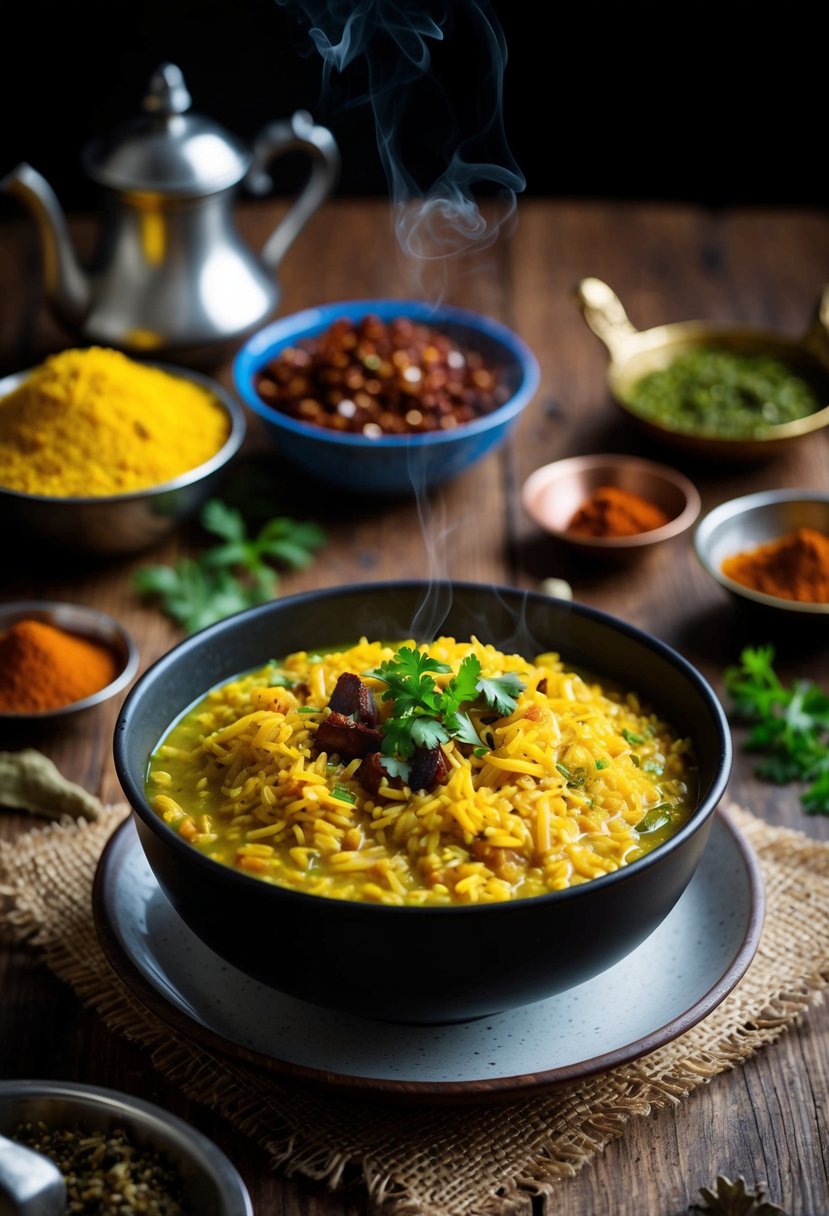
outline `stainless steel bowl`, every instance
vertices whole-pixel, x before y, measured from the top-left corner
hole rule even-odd
[[[127,493],[109,496],[61,497],[24,493],[0,486],[0,521],[6,534],[21,540],[42,541],[75,551],[108,556],[140,551],[158,542],[181,522],[195,514],[204,502],[216,489],[241,446],[247,429],[246,417],[242,406],[235,397],[210,378],[189,369],[157,363],[152,366],[177,377],[188,379],[211,392],[227,415],[230,429],[226,442],[210,460],[166,483]],[[0,379],[0,399],[14,391],[32,372],[28,369]]]
[[[42,1080],[0,1081],[0,1133],[10,1138],[21,1123],[43,1121],[48,1127],[58,1129],[77,1125],[89,1130],[110,1132],[121,1128],[138,1148],[162,1152],[181,1175],[187,1211],[215,1216],[253,1216],[253,1208],[243,1180],[230,1161],[213,1142],[184,1121],[158,1106],[118,1091],[76,1083]]]
[[[89,696],[59,708],[29,713],[0,713],[0,722],[14,720],[42,720],[61,717],[94,707],[114,696],[128,685],[135,675],[138,666],[139,654],[133,638],[116,619],[103,612],[81,605],[51,601],[17,601],[0,605],[0,635],[17,621],[28,619],[44,622],[108,648],[116,659],[118,674],[109,684]]]
[[[775,540],[798,528],[807,527],[829,535],[829,492],[813,491],[806,489],[786,489],[756,493],[730,500],[713,509],[699,523],[693,540],[696,556],[705,570],[723,589],[739,600],[779,613],[806,616],[829,615],[829,603],[804,602],[780,598],[756,591],[729,578],[722,571],[722,563],[726,558],[752,549]]]

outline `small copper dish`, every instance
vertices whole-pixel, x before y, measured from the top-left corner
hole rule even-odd
[[[695,522],[701,507],[700,495],[692,482],[677,470],[651,461],[626,455],[608,454],[570,457],[538,468],[524,482],[521,498],[524,510],[542,529],[562,542],[586,552],[622,555],[647,548],[680,535]],[[669,520],[667,524],[637,534],[614,537],[592,536],[572,531],[570,525],[573,515],[595,490],[603,486],[620,487],[662,508]]]
[[[775,455],[788,444],[809,436],[829,425],[829,284],[824,288],[811,325],[801,337],[788,337],[776,331],[703,321],[688,321],[668,324],[645,330],[636,330],[618,297],[607,284],[596,278],[585,278],[577,284],[575,295],[587,324],[606,346],[610,359],[607,375],[608,386],[617,404],[649,439],[696,456],[723,461],[742,462],[760,460]],[[749,354],[766,354],[782,361],[817,390],[819,397],[828,403],[803,418],[767,427],[763,432],[742,438],[672,428],[639,415],[631,403],[632,389],[645,375],[667,367],[675,357],[690,350],[713,347]]]

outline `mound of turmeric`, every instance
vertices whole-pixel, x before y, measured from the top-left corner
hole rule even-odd
[[[16,389],[0,400],[0,485],[19,492],[58,497],[110,496],[163,484],[207,461],[223,446],[229,432],[229,421],[221,405],[209,391],[185,378],[140,363],[115,350],[95,347],[67,350],[48,358]]]

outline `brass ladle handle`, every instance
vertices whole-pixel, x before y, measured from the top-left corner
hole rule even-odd
[[[619,298],[607,284],[593,276],[580,280],[575,289],[575,295],[588,326],[604,344],[613,359],[621,357],[624,346],[632,335],[638,332],[629,319]]]

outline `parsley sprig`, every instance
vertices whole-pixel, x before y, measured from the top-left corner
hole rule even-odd
[[[749,724],[751,728],[744,742],[746,750],[764,754],[755,771],[759,777],[778,784],[796,781],[807,783],[800,800],[808,814],[829,814],[829,697],[809,679],[796,680],[789,688],[780,681],[773,667],[775,652],[772,645],[742,650],[739,664],[726,669],[724,679],[726,690],[733,699],[733,715]]]
[[[454,738],[484,752],[487,750],[465,706],[479,705],[493,709],[499,716],[506,716],[515,709],[518,696],[525,685],[514,672],[500,677],[483,677],[479,660],[472,653],[463,659],[456,674],[442,687],[434,680],[434,675],[451,673],[452,667],[415,648],[404,646],[393,657],[365,674],[387,684],[381,699],[392,702],[391,713],[383,725],[382,752],[393,761],[384,765],[391,774],[406,776],[400,763],[410,759],[418,747],[433,748]]]
[[[134,584],[140,595],[156,600],[164,612],[190,634],[236,612],[268,601],[276,596],[279,580],[274,562],[293,568],[306,568],[326,539],[323,530],[313,522],[300,522],[285,516],[277,516],[267,521],[251,536],[242,512],[215,498],[205,503],[200,516],[203,529],[220,539],[197,556],[181,558],[176,564],[146,567],[136,572]]]

